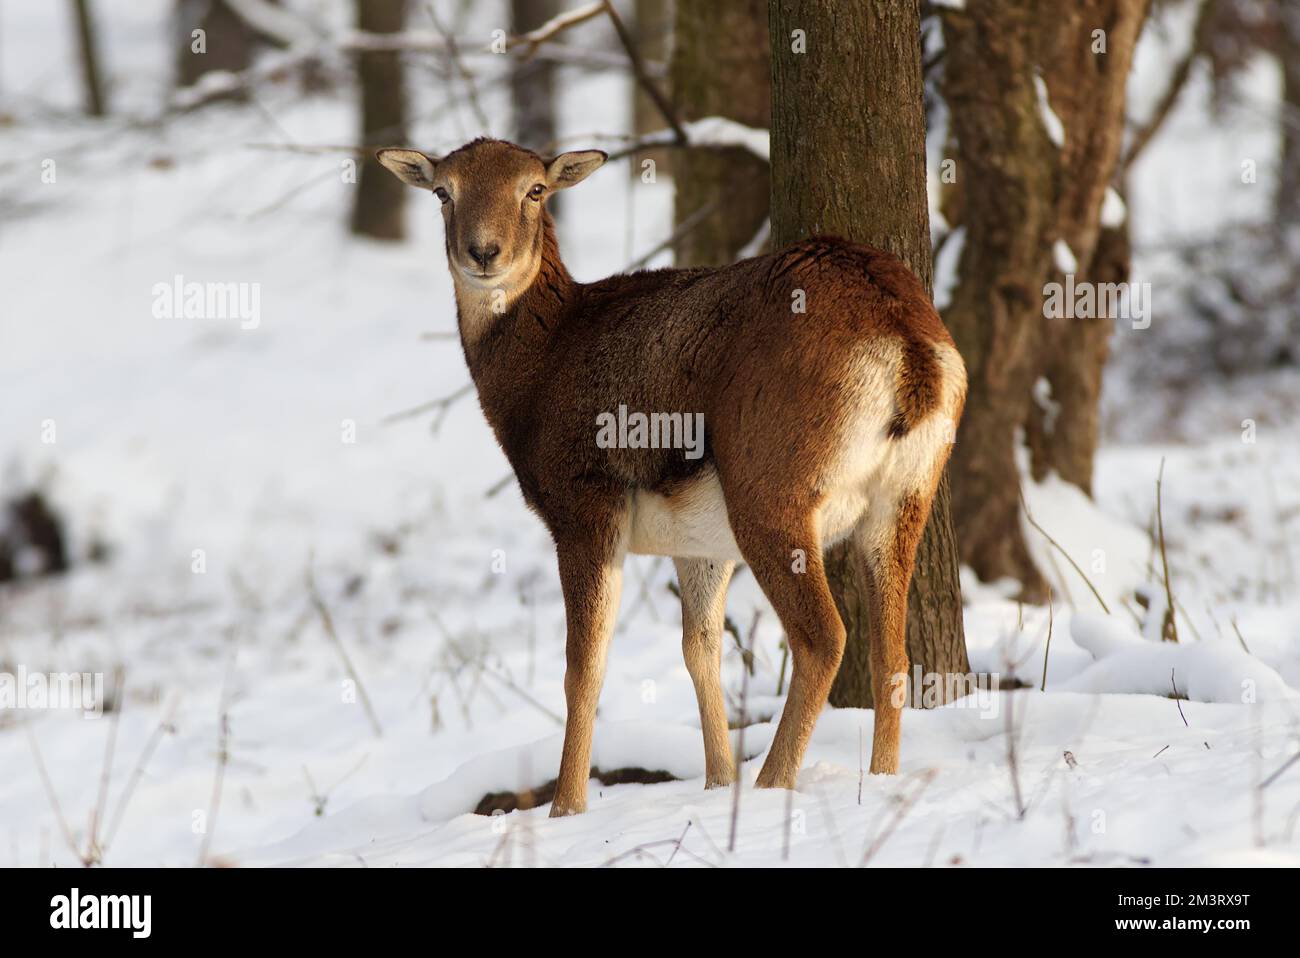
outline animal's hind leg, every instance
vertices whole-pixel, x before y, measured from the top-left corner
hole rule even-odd
[[[707,787],[727,785],[735,780],[735,765],[729,742],[727,718],[720,677],[720,664],[726,593],[735,565],[729,561],[677,558],[675,562],[681,595],[683,630],[683,656],[696,691],[704,743]]]
[[[846,634],[826,580],[819,537],[815,530],[815,512],[792,511],[781,517],[732,516],[732,523],[741,552],[779,617],[787,635],[793,658],[793,674],[787,699],[768,755],[756,782],[759,787],[794,788],[806,747],[842,658]]]
[[[873,743],[870,770],[873,774],[895,774],[898,770],[901,715],[907,686],[908,658],[906,644],[907,601],[917,547],[929,514],[930,498],[906,492],[897,501],[874,504],[856,528],[853,540],[869,583],[871,633],[869,650],[874,714]]]

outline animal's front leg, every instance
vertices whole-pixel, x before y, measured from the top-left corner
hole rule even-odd
[[[606,656],[618,608],[622,581],[622,567],[626,549],[626,526],[623,515],[612,514],[605,516],[587,516],[590,524],[582,533],[558,538],[557,549],[562,587],[566,609],[567,631],[565,687],[567,714],[561,763],[550,817],[576,814],[585,811],[592,745],[593,726],[605,670]]]

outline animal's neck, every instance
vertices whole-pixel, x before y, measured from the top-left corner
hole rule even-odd
[[[495,382],[504,377],[517,387],[525,382],[540,362],[547,343],[563,321],[577,293],[577,285],[561,259],[553,222],[549,213],[543,210],[541,227],[536,243],[536,255],[531,258],[524,274],[499,287],[486,289],[472,285],[458,276],[454,270],[459,329],[467,363],[481,394],[489,391]]]

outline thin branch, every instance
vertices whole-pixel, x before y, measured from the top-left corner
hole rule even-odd
[[[704,220],[720,206],[720,200],[713,200],[703,205],[679,223],[670,235],[646,253],[625,267],[624,272],[631,272],[644,268],[650,260],[663,251],[673,248],[687,235],[700,225]]]
[[[505,44],[507,51],[522,46],[528,47],[522,54],[524,60],[532,58],[541,44],[551,40],[560,33],[572,27],[598,16],[606,10],[604,0],[597,0],[584,6],[559,14],[540,26],[524,34],[509,37]]]
[[[1212,37],[1212,24],[1218,0],[1201,0],[1195,23],[1191,45],[1172,72],[1168,84],[1147,121],[1134,132],[1130,140],[1129,147],[1118,166],[1120,179],[1127,172],[1163,126],[1171,113],[1189,79],[1192,67],[1197,59],[1205,52]]]
[[[687,143],[687,137],[673,107],[648,74],[645,64],[636,48],[635,41],[610,0],[603,0],[603,6],[626,52],[634,74],[639,84],[645,91],[674,133],[676,141],[680,144]]]
[[[437,31],[443,36],[446,48],[445,55],[455,74],[459,74],[466,87],[467,98],[472,111],[480,127],[485,130],[490,129],[490,124],[479,100],[475,78],[465,65],[459,51],[458,44],[449,30],[445,29],[437,13],[435,3],[431,2],[426,4],[429,15]]]
[[[438,430],[452,405],[460,399],[473,393],[475,388],[473,383],[467,383],[447,396],[427,402],[411,408],[388,415],[381,421],[381,425],[386,425],[427,412],[433,411],[437,413],[433,422],[433,431]]]

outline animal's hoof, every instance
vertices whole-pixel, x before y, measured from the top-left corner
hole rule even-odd
[[[774,773],[769,775],[765,771],[760,773],[755,783],[755,788],[781,788],[793,790],[796,786],[796,782],[797,774],[786,776],[779,776]]]
[[[549,815],[550,818],[555,818],[571,816],[581,814],[585,811],[585,805],[573,805],[553,803]]]

